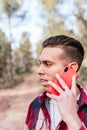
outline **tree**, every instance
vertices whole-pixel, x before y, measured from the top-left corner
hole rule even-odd
[[[50,12],[52,9],[53,11],[53,9],[57,3],[59,1],[57,0],[41,0],[41,1],[44,6],[46,10]]]
[[[12,81],[14,77],[13,74],[13,64],[12,59],[13,61],[12,54],[12,47],[13,39],[11,29],[11,17],[15,11],[17,11],[19,9],[20,5],[18,1],[19,0],[13,1],[15,0],[10,0],[6,1],[8,0],[5,0],[1,1],[2,3],[3,10],[7,16],[8,18],[8,23],[9,29],[10,39],[9,50],[9,54],[10,58],[9,61],[10,71],[9,69],[10,73],[10,77]]]
[[[10,43],[8,39],[7,41],[7,38],[6,38],[4,33],[0,31],[0,77],[3,78],[4,82],[5,81],[9,79],[9,68],[8,70],[9,66],[8,62],[10,58],[9,55],[9,47]]]
[[[38,58],[41,52],[42,46],[42,41],[40,41],[37,43],[36,50],[36,56],[37,54],[36,58]]]
[[[28,37],[27,33],[23,33],[22,37],[22,41],[19,48],[14,51],[14,57],[16,65],[16,72],[20,73],[25,72],[31,72],[31,68],[33,63],[33,60],[31,52],[31,44]]]

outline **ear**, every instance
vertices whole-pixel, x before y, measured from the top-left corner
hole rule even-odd
[[[79,70],[78,69],[78,63],[77,62],[73,62],[68,65],[75,71]]]

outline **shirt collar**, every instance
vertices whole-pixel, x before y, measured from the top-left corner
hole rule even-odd
[[[87,105],[87,92],[82,86],[78,85],[78,87],[80,91],[80,96],[78,102],[77,102],[80,107],[85,104]]]
[[[39,97],[39,101],[42,105],[44,103],[46,98],[47,98],[46,93],[46,91],[42,93]]]

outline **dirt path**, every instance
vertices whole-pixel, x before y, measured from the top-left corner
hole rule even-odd
[[[4,90],[0,90],[0,130],[23,130],[24,123],[25,119],[28,106],[31,101],[38,95],[43,91],[43,88],[41,88],[39,83],[38,80],[38,79],[35,74],[31,74],[33,75],[27,75],[24,80],[22,84],[21,82],[19,85],[12,89]],[[34,83],[33,81],[34,79]]]

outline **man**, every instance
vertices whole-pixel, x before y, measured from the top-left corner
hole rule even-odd
[[[80,42],[72,38],[64,35],[60,35],[58,36],[51,37],[44,41],[42,51],[39,59],[40,65],[38,69],[38,73],[41,81],[41,85],[45,87],[45,92],[35,99],[30,105],[28,111],[27,117],[26,119],[25,130],[87,130],[87,95],[83,88],[83,87],[76,83],[76,76],[73,75],[72,80],[72,85],[70,90],[69,87],[61,77],[59,74],[60,74],[66,65],[67,65],[71,68],[76,72],[79,70],[84,57],[84,50]],[[49,90],[51,86],[58,92],[59,92],[59,95],[57,95],[49,93]],[[57,85],[54,81],[57,79],[61,85],[63,87],[62,88]]]

